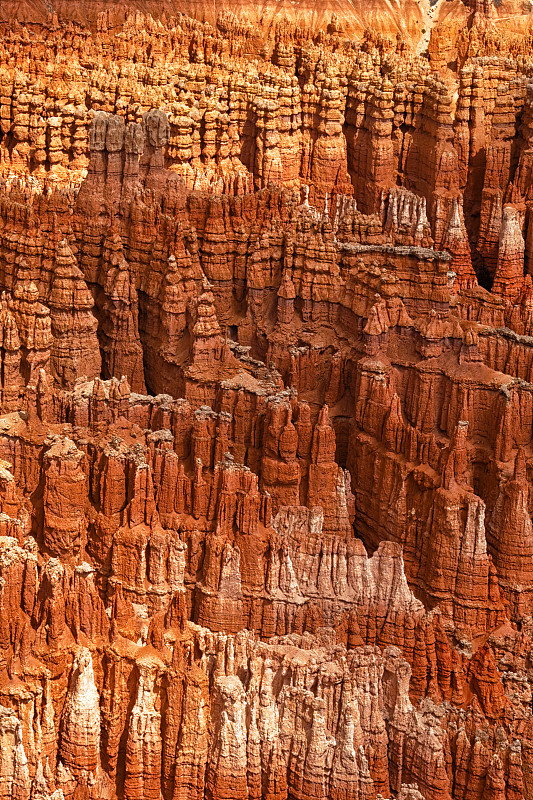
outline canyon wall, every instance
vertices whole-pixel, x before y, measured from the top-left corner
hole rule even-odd
[[[533,797],[533,282],[533,67],[528,9],[455,1],[412,9],[300,7],[272,18],[231,6],[204,17],[193,7],[139,10],[87,4],[2,6],[0,21],[0,799],[33,800],[515,800]]]

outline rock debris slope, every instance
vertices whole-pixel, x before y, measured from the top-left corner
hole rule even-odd
[[[160,16],[99,6],[18,4],[0,28],[0,800],[517,800],[533,797],[533,211],[533,32],[524,9],[477,0],[467,7],[453,0],[416,11],[431,29],[401,34],[393,7],[373,29],[334,15],[324,22],[297,7],[275,20],[227,7],[202,21],[162,6]]]

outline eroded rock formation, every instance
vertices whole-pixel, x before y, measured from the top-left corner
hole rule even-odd
[[[52,0],[50,19],[22,2],[0,25],[0,798],[51,800],[509,800],[533,797],[533,495],[533,95],[530,27],[508,0],[405,8],[405,35],[400,34],[392,9],[379,31],[361,28],[367,10],[296,20],[294,11],[271,27],[267,3],[263,19],[225,9],[201,22],[166,5],[146,16],[135,10],[65,7]]]

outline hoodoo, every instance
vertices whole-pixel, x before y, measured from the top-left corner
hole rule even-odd
[[[0,800],[533,800],[533,25],[530,3],[511,0],[265,2],[54,0],[1,0],[0,13]]]

